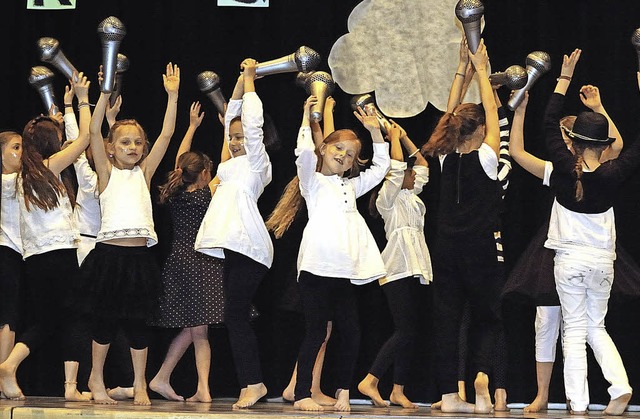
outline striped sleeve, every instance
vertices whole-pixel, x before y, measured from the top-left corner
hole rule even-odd
[[[502,197],[503,199],[509,184],[509,177],[512,166],[512,159],[509,153],[509,146],[510,124],[505,111],[502,105],[498,110],[500,133],[500,142],[498,168],[498,180],[502,188]]]

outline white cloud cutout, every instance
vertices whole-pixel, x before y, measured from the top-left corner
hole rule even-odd
[[[354,8],[348,19],[348,33],[339,38],[333,45],[328,60],[334,80],[346,92],[352,95],[375,92],[377,106],[386,115],[393,117],[412,117],[423,111],[429,101],[438,109],[445,110],[449,91],[459,58],[459,44],[463,31],[455,13],[456,0],[364,0]],[[480,102],[480,98],[476,83],[472,83],[464,101]]]

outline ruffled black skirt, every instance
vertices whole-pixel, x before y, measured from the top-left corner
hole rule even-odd
[[[84,311],[96,317],[106,317],[114,319],[133,319],[150,320],[156,308],[161,289],[160,271],[155,257],[148,247],[126,247],[97,243],[95,248],[89,254],[82,265],[82,286],[86,291],[84,300]]]

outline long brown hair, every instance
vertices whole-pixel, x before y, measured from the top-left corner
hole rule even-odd
[[[169,201],[175,195],[179,192],[184,191],[188,186],[197,182],[201,172],[212,169],[212,163],[208,156],[200,152],[189,151],[184,153],[179,156],[176,169],[169,173],[167,182],[159,187],[160,192],[159,201],[163,204]]]
[[[60,139],[62,130],[60,126],[48,116],[38,116],[27,123],[22,134],[23,142],[22,167],[21,173],[26,207],[29,211],[31,204],[46,211],[56,208],[59,202],[57,198],[67,195],[74,206],[75,204],[75,193],[72,180],[72,175],[66,168],[61,174],[62,182],[44,165],[44,161],[61,149]]]
[[[452,113],[446,112],[440,119],[429,139],[421,149],[423,155],[435,156],[444,155],[454,152],[457,148],[471,138],[478,127],[485,124],[485,114],[481,105],[472,103],[462,103],[457,106]]]
[[[265,222],[267,229],[272,232],[277,239],[281,238],[293,221],[302,203],[302,197],[299,185],[299,179],[296,175],[286,186],[281,197],[276,206]],[[356,158],[354,158],[352,166],[346,173],[346,177],[350,178],[355,177],[360,173],[360,168],[366,161],[359,158],[361,150],[361,142],[353,130],[347,129],[341,129],[333,132],[328,136],[324,140],[321,148],[334,143],[342,141],[357,141],[358,145]],[[316,171],[320,171],[322,167],[322,157],[318,149],[315,150],[318,157]]]

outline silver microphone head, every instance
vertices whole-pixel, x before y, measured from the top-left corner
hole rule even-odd
[[[481,37],[480,33],[481,19],[484,13],[484,4],[479,0],[459,0],[455,8],[455,14],[462,24],[467,40],[467,44],[471,52],[475,53],[480,42]]]
[[[311,107],[311,112],[310,119],[315,122],[322,120],[324,107],[325,106],[326,98],[331,95],[334,89],[335,85],[333,78],[329,73],[321,71],[317,71],[310,74],[306,81],[305,86],[306,92],[310,95],[315,95],[317,98],[317,103]]]
[[[268,75],[290,72],[294,72],[298,71],[307,72],[314,70],[320,62],[320,55],[310,47],[302,46],[293,53],[283,57],[276,59],[260,63],[256,67],[256,76],[261,77]]]
[[[524,67],[517,65],[512,65],[503,72],[492,73],[489,77],[490,82],[494,85],[501,85],[506,86],[510,90],[517,90],[523,88],[526,84],[528,80],[528,73]]]
[[[377,107],[373,95],[366,93],[368,94],[364,94],[352,97],[350,104],[352,109],[355,110],[361,108],[366,111],[371,109],[375,115],[379,123],[381,131],[385,136],[387,133],[387,125],[390,125],[390,123],[384,115],[380,111]]]
[[[31,68],[30,75],[28,79],[29,84],[37,91],[41,98],[45,107],[47,114],[52,106],[55,106],[54,111],[57,107],[53,86],[54,73],[48,68],[44,66],[36,66]]]
[[[639,68],[640,70],[640,28],[637,28],[632,35],[631,40],[632,45],[635,47],[638,56]]]
[[[113,91],[109,99],[110,106],[113,107],[117,99],[120,95],[122,91],[123,77],[123,73],[129,69],[130,63],[129,59],[124,54],[118,53],[117,56],[115,80],[114,84]]]
[[[300,87],[304,89],[305,89],[306,81],[309,76],[313,72],[298,72],[296,76],[295,82],[296,86]]]
[[[122,40],[126,34],[126,30],[124,25],[117,17],[111,16],[99,23],[97,30],[102,45],[103,57],[103,69],[104,79],[101,87],[101,91],[107,93],[112,92],[114,87],[117,62],[117,56],[119,47]]]
[[[224,116],[225,112],[226,99],[224,97],[220,88],[220,78],[214,71],[204,71],[197,75],[197,84],[200,91],[207,95],[214,105],[220,115]]]
[[[37,42],[37,47],[40,58],[41,61],[52,64],[54,66],[65,76],[67,80],[71,79],[74,72],[77,72],[76,68],[69,61],[62,51],[58,40],[50,37],[42,37]]]
[[[507,106],[510,110],[514,111],[520,104],[524,98],[526,92],[530,90],[530,89],[541,76],[548,72],[551,67],[551,58],[549,54],[543,51],[534,51],[527,55],[526,60],[526,69],[528,76],[527,84],[522,88],[515,91],[509,100]]]

